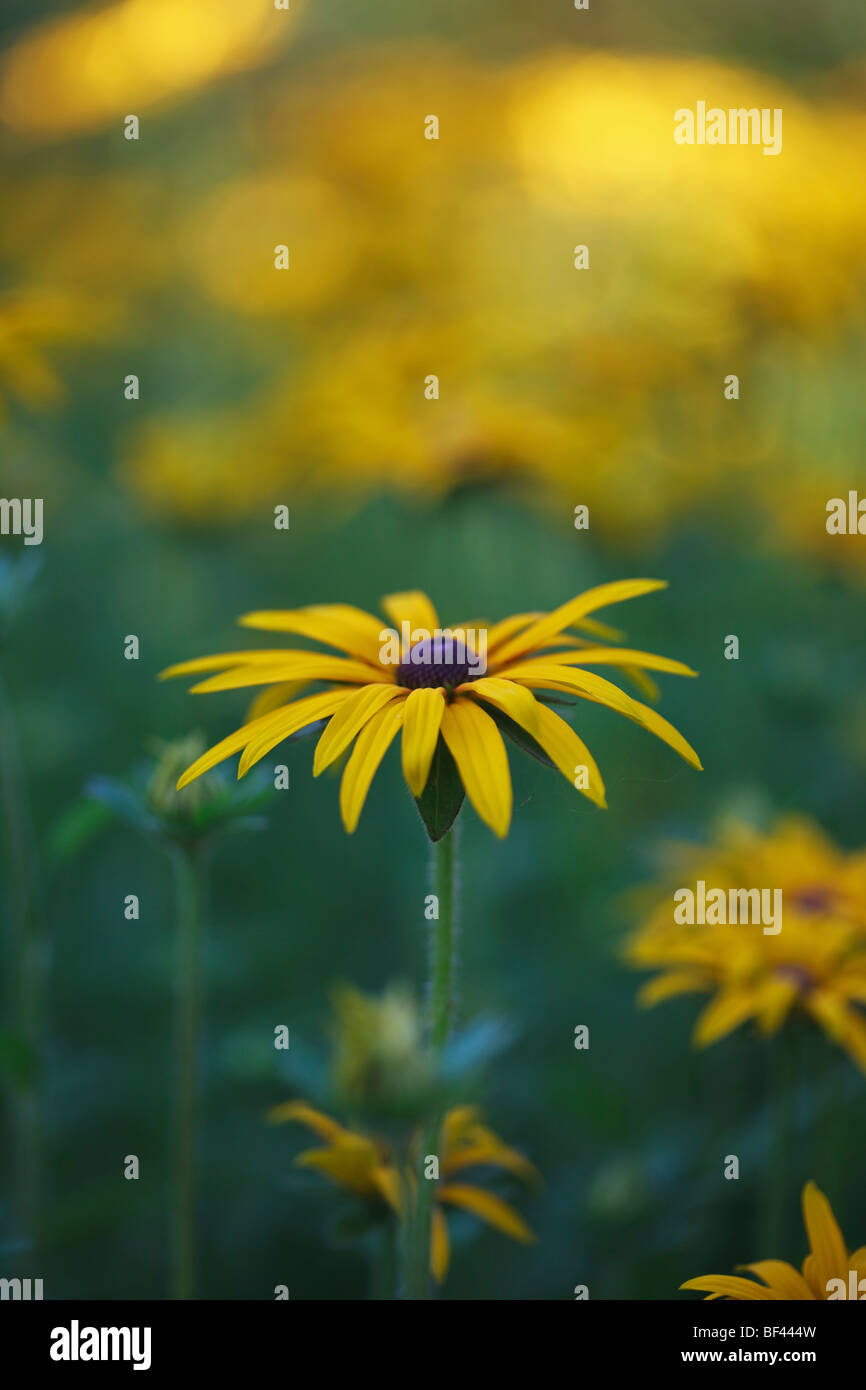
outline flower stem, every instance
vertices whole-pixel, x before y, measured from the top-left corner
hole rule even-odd
[[[432,1060],[438,1061],[450,1033],[454,1010],[455,962],[455,920],[456,828],[452,828],[443,838],[433,844],[433,873],[434,891],[438,900],[438,919],[433,922],[430,943],[430,1025],[429,1043]]]
[[[201,942],[204,924],[204,874],[203,851],[200,846],[180,846],[173,854],[176,878],[177,922],[175,1001],[173,1208],[173,1233],[171,1287],[173,1300],[188,1300],[194,1296],[197,1256],[197,1166],[202,1000]]]
[[[41,1162],[39,1084],[44,967],[44,948],[37,891],[36,851],[26,782],[19,755],[18,736],[10,701],[0,676],[0,806],[3,877],[8,889],[8,912],[12,941],[12,986],[14,993],[10,1015],[24,1058],[24,1073],[19,1090],[14,1096],[12,1114],[16,1218],[31,1260],[34,1256],[38,1240],[39,1179]]]
[[[397,1230],[393,1220],[388,1219],[376,1237],[376,1248],[371,1280],[371,1300],[376,1301],[389,1301],[393,1299],[397,1277]]]
[[[432,846],[433,887],[438,903],[438,915],[431,923],[429,966],[429,1052],[434,1078],[451,1029],[454,1011],[456,940],[456,828],[452,829]],[[417,1180],[417,1194],[407,1222],[407,1271],[404,1296],[411,1300],[425,1300],[431,1297],[430,1257],[434,1183],[423,1175],[426,1155],[436,1155],[441,1123],[441,1114],[438,1108],[423,1128]]]

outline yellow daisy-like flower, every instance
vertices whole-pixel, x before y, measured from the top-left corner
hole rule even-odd
[[[783,912],[780,930],[767,934],[761,923],[683,924],[674,921],[672,895],[657,899],[646,920],[627,945],[626,958],[636,968],[660,971],[639,990],[639,1001],[648,1006],[681,993],[708,992],[714,995],[695,1025],[694,1040],[697,1047],[714,1043],[748,1020],[755,1020],[762,1035],[775,1034],[795,1009],[807,1014],[866,1072],[866,954],[866,853],[846,854],[835,847],[817,827],[800,817],[783,818],[766,836],[740,823],[729,827],[716,848],[675,848],[672,868],[679,884],[704,880],[707,890],[780,889]]]
[[[860,1296],[857,1290],[860,1279],[866,1276],[866,1245],[849,1254],[829,1201],[811,1180],[805,1185],[802,1195],[803,1218],[811,1249],[803,1264],[801,1273],[786,1261],[768,1260],[740,1266],[756,1276],[756,1280],[736,1276],[708,1275],[688,1280],[679,1288],[707,1292],[707,1300],[720,1299],[739,1301],[823,1301]]]
[[[597,805],[605,806],[604,785],[594,759],[580,737],[532,691],[554,691],[610,707],[651,731],[698,769],[702,765],[692,747],[666,719],[587,667],[617,665],[646,688],[648,671],[695,675],[683,662],[602,642],[621,637],[588,616],[607,605],[666,587],[662,581],[638,579],[614,582],[591,589],[551,612],[518,614],[488,627],[464,624],[442,630],[432,602],[419,590],[389,595],[382,604],[393,629],[359,608],[340,604],[251,613],[239,620],[246,627],[296,634],[339,650],[340,655],[307,650],[251,650],[199,658],[170,667],[163,677],[218,672],[192,687],[197,692],[267,686],[244,725],[195,762],[179,781],[179,789],[241,749],[239,777],[283,740],[320,721],[328,722],[317,743],[313,772],[317,776],[354,744],[341,779],[340,808],[347,832],[354,832],[372,779],[391,742],[401,732],[403,772],[414,797],[423,796],[435,756],[443,747],[454,763],[465,793],[484,822],[500,837],[508,832],[512,807],[511,778],[500,726],[541,754]],[[326,690],[294,699],[302,685],[324,682]]]
[[[537,1182],[540,1174],[524,1156],[506,1144],[480,1121],[479,1111],[473,1106],[452,1108],[444,1118],[439,1141],[440,1159],[431,1230],[430,1271],[439,1284],[444,1281],[450,1262],[450,1238],[443,1205],[466,1210],[513,1239],[529,1245],[536,1239],[520,1214],[498,1196],[472,1184],[451,1181],[454,1175],[471,1166],[487,1165],[501,1168],[528,1182]],[[272,1123],[294,1121],[304,1124],[325,1141],[325,1147],[304,1151],[295,1161],[301,1166],[315,1169],[343,1188],[375,1204],[384,1203],[401,1220],[407,1205],[406,1191],[412,1189],[412,1180],[404,1177],[387,1144],[351,1130],[303,1102],[290,1102],[273,1107],[268,1117]]]

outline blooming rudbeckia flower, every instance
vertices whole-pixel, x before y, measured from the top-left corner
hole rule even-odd
[[[779,889],[784,909],[782,930],[766,935],[760,923],[689,925],[674,923],[671,894],[660,899],[626,947],[626,957],[636,968],[660,971],[639,990],[639,1001],[648,1006],[682,993],[710,992],[713,996],[697,1021],[693,1038],[698,1047],[714,1043],[751,1018],[764,1036],[775,1034],[794,1010],[807,1014],[866,1072],[866,957],[866,855],[841,853],[815,826],[800,818],[785,818],[767,836],[741,825],[729,827],[716,847],[680,850],[674,854],[676,882],[703,879],[707,886],[724,890],[757,887]]]
[[[466,1210],[517,1241],[528,1244],[536,1239],[522,1217],[503,1199],[475,1185],[449,1180],[467,1167],[485,1165],[499,1167],[530,1183],[539,1180],[537,1170],[523,1155],[502,1142],[496,1134],[481,1123],[476,1107],[455,1107],[444,1116],[440,1138],[440,1179],[436,1186],[431,1236],[430,1271],[439,1284],[445,1279],[450,1261],[450,1239],[443,1204]],[[325,1141],[325,1147],[305,1151],[295,1160],[299,1165],[320,1171],[338,1185],[376,1204],[383,1203],[401,1218],[407,1201],[400,1169],[385,1143],[352,1131],[303,1102],[288,1102],[274,1107],[268,1114],[272,1123],[295,1121],[304,1124]]]
[[[828,1300],[859,1296],[856,1290],[861,1278],[866,1275],[866,1245],[849,1254],[828,1200],[811,1180],[805,1185],[802,1195],[803,1216],[811,1251],[804,1261],[801,1273],[785,1261],[767,1260],[741,1266],[762,1282],[737,1276],[711,1275],[691,1279],[680,1285],[681,1289],[706,1291],[708,1300],[723,1299],[742,1301]]]
[[[347,832],[355,830],[371,781],[390,744],[400,732],[404,776],[416,799],[426,790],[435,754],[447,749],[465,791],[482,820],[499,836],[507,834],[512,810],[512,788],[501,726],[541,755],[598,805],[605,805],[603,781],[590,751],[570,726],[532,692],[549,690],[608,706],[655,734],[695,767],[701,766],[696,753],[674,727],[657,713],[587,667],[614,665],[646,682],[646,670],[695,675],[682,662],[601,642],[612,633],[588,616],[607,605],[666,587],[661,581],[639,579],[609,583],[583,593],[550,613],[521,613],[486,628],[464,624],[443,630],[431,601],[420,591],[392,594],[382,604],[393,629],[367,613],[349,605],[319,605],[293,610],[250,613],[240,620],[244,626],[299,635],[336,649],[340,654],[291,649],[239,651],[182,662],[162,673],[167,677],[215,672],[192,688],[199,692],[266,686],[247,723],[193,763],[177,784],[180,788],[241,749],[239,777],[281,741],[323,720],[328,722],[315,748],[314,775],[321,773],[354,744],[342,777],[339,805]],[[295,699],[302,685],[324,682],[325,690]]]

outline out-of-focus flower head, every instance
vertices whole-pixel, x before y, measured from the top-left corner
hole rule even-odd
[[[450,1262],[450,1235],[444,1208],[452,1207],[467,1211],[522,1244],[534,1243],[535,1237],[520,1214],[497,1194],[476,1185],[452,1180],[470,1166],[483,1166],[501,1169],[528,1183],[538,1182],[538,1171],[522,1154],[509,1146],[481,1122],[480,1111],[469,1105],[450,1110],[444,1117],[440,1139],[439,1179],[435,1186],[429,1269],[439,1284],[444,1281]],[[349,1129],[304,1102],[291,1100],[273,1107],[268,1116],[271,1123],[297,1122],[309,1127],[323,1142],[323,1146],[302,1152],[295,1162],[321,1173],[333,1183],[367,1201],[385,1219],[390,1215],[403,1219],[412,1206],[414,1186],[411,1176],[392,1146],[380,1138]]]
[[[412,992],[404,985],[392,984],[379,996],[365,994],[353,986],[344,984],[333,988],[332,1000],[334,1014],[333,1087],[335,1093],[349,1109],[380,1108],[399,1095],[412,1095],[430,1082],[430,1068],[423,1046],[423,1022]]]
[[[725,374],[736,369],[755,388],[763,354],[793,340],[838,337],[845,324],[862,321],[866,200],[855,162],[860,111],[805,102],[775,79],[715,62],[559,50],[523,62],[486,64],[434,44],[398,44],[332,54],[263,102],[255,119],[261,164],[209,191],[182,231],[183,258],[193,279],[215,304],[254,321],[272,345],[272,373],[212,415],[156,416],[120,451],[124,478],[152,507],[199,520],[224,519],[267,503],[289,480],[299,493],[334,492],[350,502],[384,486],[432,498],[463,483],[506,481],[542,505],[584,502],[603,534],[633,545],[733,488],[750,491],[757,512],[772,511],[759,486],[769,461],[785,458],[796,434],[777,392],[755,409],[748,392],[734,408],[721,395]],[[673,140],[673,112],[700,99],[729,107],[783,107],[783,153],[766,158],[758,147],[679,146]],[[290,246],[290,269],[273,270],[273,245]],[[575,242],[589,246],[590,270],[574,270]],[[427,114],[439,119],[439,140],[423,138]],[[270,336],[280,322],[290,325],[280,342]]]
[[[225,834],[261,829],[268,823],[260,813],[269,798],[271,787],[259,779],[247,789],[240,788],[218,773],[207,778],[198,790],[176,788],[177,777],[187,758],[203,751],[206,742],[198,732],[173,740],[153,740],[150,758],[136,766],[126,780],[102,776],[91,778],[86,787],[87,798],[112,816],[138,830],[167,842],[187,844],[211,840]],[[80,810],[74,806],[69,814],[73,822]]]
[[[0,121],[22,135],[54,139],[99,129],[112,120],[188,94],[223,76],[255,67],[269,59],[293,34],[304,0],[293,0],[290,11],[278,11],[271,0],[118,0],[113,4],[90,7],[45,21],[16,42],[0,66]]]
[[[640,989],[639,1000],[648,1006],[683,993],[710,993],[712,997],[697,1021],[693,1038],[697,1047],[713,1044],[747,1021],[753,1021],[763,1037],[777,1032],[793,1013],[806,1014],[866,1072],[866,852],[848,853],[836,847],[818,827],[802,818],[782,818],[766,835],[739,823],[723,829],[715,845],[700,848],[676,846],[642,924],[627,943],[626,958],[635,968],[658,972]],[[675,887],[696,889],[697,881],[703,881],[707,892],[720,889],[729,903],[731,892],[780,891],[782,910],[779,930],[765,931],[765,923],[750,910],[751,920],[703,923],[675,921]]]

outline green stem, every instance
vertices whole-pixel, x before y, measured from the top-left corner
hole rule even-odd
[[[376,1301],[389,1301],[393,1299],[397,1278],[397,1227],[393,1219],[389,1218],[378,1233],[376,1239],[376,1251],[373,1265],[371,1283],[371,1300]]]
[[[12,943],[12,968],[10,972],[13,994],[9,1015],[16,1039],[24,1048],[26,1075],[12,1101],[15,1209],[19,1228],[32,1260],[38,1243],[38,1217],[41,1161],[39,1083],[44,969],[44,945],[37,894],[37,874],[35,841],[26,782],[19,755],[19,742],[10,700],[0,676],[0,812],[4,881],[8,886],[8,904]]]
[[[204,866],[201,846],[177,847],[173,856],[176,876],[177,906],[177,940],[175,990],[174,1117],[172,1296],[174,1300],[188,1300],[194,1296],[197,1256],[197,1167],[202,1001],[201,946],[204,922]]]
[[[429,969],[429,1052],[434,1078],[451,1030],[455,1005],[454,999],[456,943],[455,911],[456,887],[456,829],[452,829],[433,845],[433,888],[438,900],[438,917],[431,922]],[[417,1195],[407,1223],[407,1269],[404,1295],[411,1300],[425,1300],[431,1298],[430,1256],[434,1182],[424,1176],[426,1155],[436,1155],[441,1124],[441,1112],[437,1109],[424,1126],[417,1175]]]
[[[429,1034],[430,1054],[434,1061],[438,1061],[450,1034],[455,1005],[454,996],[455,974],[455,904],[456,828],[452,828],[443,838],[433,844],[433,873],[434,891],[438,900],[439,918],[431,924],[430,957],[430,1013]]]

